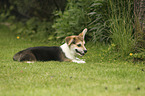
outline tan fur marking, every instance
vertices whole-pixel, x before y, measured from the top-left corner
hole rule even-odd
[[[72,61],[72,60],[67,58],[63,52],[62,52],[58,55],[60,55],[61,61],[73,62]]]

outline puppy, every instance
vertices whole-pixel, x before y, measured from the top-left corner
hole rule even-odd
[[[85,28],[82,33],[81,33],[77,36],[69,36],[65,38],[65,43],[63,45],[59,46],[45,47],[47,46],[34,47],[28,48],[17,53],[13,56],[13,60],[16,61],[21,61],[19,62],[26,61],[27,63],[31,63],[35,61],[52,61],[50,60],[57,61],[66,61],[78,63],[85,63],[85,61],[78,59],[80,58],[78,58],[74,56],[78,55],[82,56],[86,54],[84,53],[87,53],[87,50],[84,45],[85,43],[85,42],[84,38],[87,31],[87,28]]]

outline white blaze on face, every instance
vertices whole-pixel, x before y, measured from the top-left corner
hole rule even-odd
[[[85,51],[87,50],[84,45],[84,42],[83,42],[79,40],[79,41],[74,44],[71,44],[70,49],[73,50],[74,53],[79,55],[82,56],[86,53]]]
[[[85,43],[84,39],[85,37],[86,31],[87,33],[87,28],[86,28],[81,32],[83,33],[81,33],[77,36],[70,36],[66,37],[65,41],[66,39],[66,42],[70,48],[70,49],[73,54],[79,54],[77,55],[83,56],[87,51],[87,50],[84,45]]]

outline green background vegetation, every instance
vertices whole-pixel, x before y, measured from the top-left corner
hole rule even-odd
[[[1,4],[0,19],[0,24],[7,25],[15,35],[19,36],[23,39],[27,39],[34,40],[38,39],[43,42],[54,41],[64,41],[65,36],[75,35],[79,34],[84,28],[88,28],[88,32],[86,36],[86,41],[89,41],[95,44],[99,43],[114,44],[114,52],[118,52],[118,58],[128,58],[129,53],[133,53],[132,58],[129,59],[134,59],[134,61],[143,60],[145,59],[145,43],[144,21],[143,17],[144,17],[143,13],[144,3],[141,1],[137,2],[136,0],[83,0],[42,0],[38,2],[37,0],[20,0],[22,1],[16,0],[2,0]]]
[[[140,0],[71,0],[1,0],[0,3],[0,49],[1,47],[0,56],[0,95],[13,96],[25,95],[27,96],[31,95],[42,96],[46,95],[81,96],[79,95],[86,96],[90,95],[99,96],[115,96],[113,95],[122,96],[126,95],[133,96],[143,96],[145,93],[145,77],[144,68],[145,58],[145,31],[144,22],[143,9],[145,4]],[[13,61],[12,58],[15,53],[25,48],[36,46],[52,46],[57,45],[59,46],[64,43],[64,37],[71,35],[77,35],[85,28],[89,28],[85,38],[86,42],[86,48],[88,49],[88,53],[81,59],[86,59],[87,64],[78,64],[67,62],[38,62],[31,64],[22,63]]]

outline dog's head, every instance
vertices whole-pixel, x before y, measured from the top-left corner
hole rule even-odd
[[[87,50],[84,45],[85,43],[84,38],[87,31],[87,28],[85,28],[82,33],[81,33],[77,36],[69,36],[65,38],[65,42],[67,43],[69,47],[72,52],[81,56],[83,56],[87,51]]]

